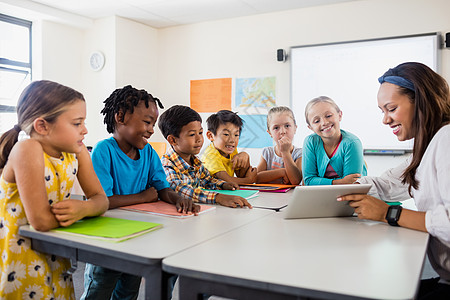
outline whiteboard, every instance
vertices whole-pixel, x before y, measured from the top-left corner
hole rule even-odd
[[[439,37],[437,33],[381,39],[295,47],[291,47],[291,106],[294,112],[298,126],[297,133],[293,143],[298,146],[303,145],[304,138],[313,133],[307,126],[304,114],[305,105],[312,99],[319,96],[327,96],[334,100],[343,112],[341,128],[354,134],[360,138],[364,149],[392,150],[412,150],[413,141],[399,142],[390,128],[382,123],[382,114],[377,104],[378,78],[388,70],[403,62],[414,61],[424,63],[437,72]]]

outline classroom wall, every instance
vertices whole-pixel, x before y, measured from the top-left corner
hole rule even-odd
[[[83,82],[84,86],[82,90],[87,103],[87,120],[88,133],[85,138],[85,145],[94,146],[97,141],[108,137],[100,112],[103,107],[103,100],[115,89],[116,71],[116,32],[115,27],[116,21],[116,17],[112,16],[107,18],[100,19],[95,21],[92,27],[85,31],[85,45],[83,53]],[[96,72],[89,68],[89,56],[95,51],[99,51],[103,53],[105,57],[105,64],[102,70]]]
[[[56,18],[54,10],[50,16],[45,7],[37,6],[35,11],[27,11],[23,8],[17,9],[17,15],[14,9],[8,7],[8,11],[11,15],[33,21],[33,80],[46,79],[56,81],[76,89],[83,93],[87,104],[87,119],[88,133],[85,139],[86,145],[94,145],[98,141],[110,136],[106,131],[106,127],[103,123],[103,116],[99,113],[103,107],[103,101],[117,88],[129,84],[141,89],[154,90],[157,83],[157,30],[148,26],[126,19],[115,16],[99,19],[89,23],[75,15],[72,20],[66,13],[61,13],[61,18]],[[96,72],[90,69],[89,64],[90,54],[95,51],[101,51],[105,56],[105,64],[102,70]],[[5,4],[1,4],[0,9],[4,10]]]
[[[156,29],[116,16],[97,20],[90,29],[86,31],[83,71],[84,85],[83,91],[87,101],[88,115],[87,122],[89,131],[85,141],[86,145],[94,146],[98,141],[111,136],[106,132],[106,127],[103,123],[103,117],[100,113],[103,107],[103,101],[117,88],[130,84],[137,88],[151,91],[156,86],[157,70],[157,57],[156,53],[157,35]],[[88,65],[89,57],[93,51],[101,51],[105,56],[105,65],[103,69],[97,72],[91,70]]]
[[[450,9],[450,2],[445,0],[366,0],[252,16],[168,28],[159,30],[158,77],[157,94],[167,106],[178,104],[189,105],[189,93],[190,81],[195,79],[275,76],[277,81],[276,97],[278,105],[290,105],[290,69],[289,60],[285,63],[276,62],[276,49],[281,48],[288,50],[292,46],[407,35],[432,32],[450,32],[450,18],[446,15]],[[383,157],[365,156],[370,175],[378,175],[386,169],[400,162],[405,157]],[[441,73],[450,82],[450,48],[442,51]],[[259,162],[260,149],[245,149],[251,153],[253,166]],[[298,126],[305,126],[304,120],[297,120]],[[377,109],[375,94],[373,109]],[[351,92],[351,81],[346,88]]]
[[[116,16],[116,41],[115,45],[116,51],[116,86],[121,87],[125,85],[130,84],[139,89],[145,89],[150,92],[156,89],[157,84],[158,42],[158,30],[145,25],[122,18]]]
[[[41,36],[39,43],[40,47],[38,57],[34,57],[34,61],[38,61],[41,65],[39,74],[34,73],[37,79],[43,79],[52,80],[67,85],[76,89],[83,89],[83,84],[81,79],[82,69],[82,53],[84,42],[84,32],[77,28],[48,21],[44,21],[39,24]]]

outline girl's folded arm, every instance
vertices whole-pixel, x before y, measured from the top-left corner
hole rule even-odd
[[[8,164],[10,164],[13,175],[15,181],[24,207],[25,213],[30,224],[35,229],[41,231],[46,231],[58,227],[59,223],[52,212],[45,186],[45,174],[44,153],[41,145],[37,140],[29,139],[16,144],[10,154],[8,160]]]

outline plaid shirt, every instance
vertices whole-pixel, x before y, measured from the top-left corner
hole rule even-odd
[[[195,156],[193,158],[193,165],[191,166],[170,147],[161,158],[161,161],[165,171],[167,179],[171,188],[184,197],[191,198],[196,202],[210,203],[215,203],[215,199],[218,193],[206,191],[203,189],[220,189],[225,182],[225,181],[212,177],[207,169],[203,165],[201,161]]]

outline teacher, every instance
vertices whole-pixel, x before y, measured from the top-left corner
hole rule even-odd
[[[450,99],[448,83],[443,78],[428,67],[420,63],[408,62],[389,70],[378,79],[381,84],[377,95],[378,105],[383,114],[383,123],[391,127],[399,141],[414,139],[413,154],[405,163],[396,168],[389,170],[379,177],[363,177],[357,182],[373,184],[369,195],[349,195],[340,197],[337,201],[348,201],[360,218],[386,222],[394,226],[399,226],[427,232],[431,235],[427,252],[431,265],[440,277],[420,281],[418,299],[450,299]],[[400,206],[390,206],[377,198],[389,200],[403,200],[413,197],[418,211],[404,209]]]

